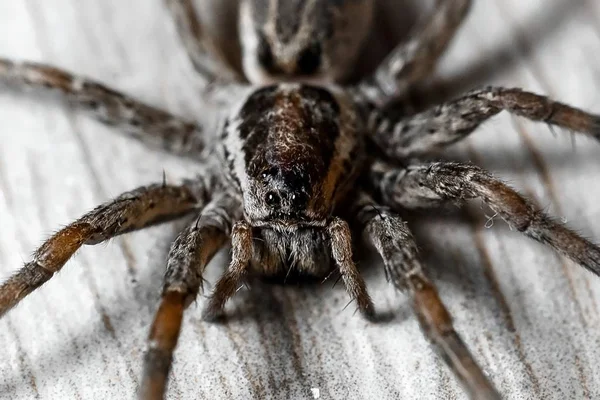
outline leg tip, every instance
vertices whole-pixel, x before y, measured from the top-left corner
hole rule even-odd
[[[369,322],[374,323],[386,323],[390,322],[396,318],[396,314],[391,311],[387,311],[389,312],[378,312],[380,313],[375,312],[371,315],[369,316],[365,316],[365,317]]]
[[[208,304],[204,309],[202,313],[202,319],[207,322],[220,322],[224,321],[225,317],[223,310],[219,307],[215,307],[214,305]]]
[[[598,115],[592,117],[590,132],[591,134],[595,139],[600,141],[600,115]]]
[[[369,302],[369,303],[360,309],[362,316],[367,320],[371,322],[377,322],[379,319],[379,317],[372,302]]]

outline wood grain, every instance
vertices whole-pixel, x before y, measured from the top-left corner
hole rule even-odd
[[[393,321],[373,325],[354,313],[342,286],[289,287],[258,285],[239,293],[228,307],[230,318],[226,324],[207,324],[200,319],[203,297],[186,313],[169,389],[169,399],[313,399],[318,390],[321,399],[463,399],[464,394],[424,340],[404,298],[387,285],[379,262],[369,257],[360,264],[378,310],[395,312]],[[411,220],[427,262],[461,334],[506,399],[580,399],[600,397],[600,313],[600,279],[507,228],[501,220],[488,219],[478,203],[466,212],[414,216]],[[157,302],[167,247],[180,224],[172,224],[125,236],[104,245],[84,248],[59,274],[0,321],[0,399],[87,399],[130,398],[138,386],[145,340]],[[161,180],[163,169],[169,179],[194,174],[194,164],[147,150],[49,99],[1,92],[0,103],[0,277],[8,277],[49,234],[106,199],[143,184]],[[0,55],[14,58],[47,62],[85,74],[183,115],[202,117],[196,81],[160,0],[52,0],[0,1]],[[593,0],[479,0],[437,74],[450,95],[481,84],[521,86],[600,113],[600,2]],[[471,160],[495,172],[585,235],[600,240],[600,178],[599,145],[559,131],[554,138],[548,127],[501,115],[445,154],[446,158]],[[226,259],[226,252],[208,267],[213,285]]]

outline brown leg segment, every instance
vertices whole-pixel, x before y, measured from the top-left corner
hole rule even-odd
[[[167,386],[168,377],[171,365],[173,353],[179,337],[185,304],[186,294],[179,292],[173,291],[164,293],[158,310],[157,311],[149,336],[149,348],[144,359],[144,367],[143,378],[138,396],[140,400],[162,400]]]
[[[223,194],[208,204],[199,217],[178,236],[170,249],[161,302],[152,325],[148,339],[148,348],[144,361],[143,376],[138,398],[145,400],[162,399],[165,393],[174,350],[178,341],[184,310],[194,300],[201,289],[203,272],[207,264],[226,241],[230,234],[232,221],[239,216],[240,204],[234,197]]]
[[[451,316],[440,298],[434,285],[425,275],[419,260],[416,243],[406,225],[397,215],[385,208],[377,205],[365,194],[357,203],[357,221],[367,238],[382,257],[386,273],[394,287],[410,296],[413,308],[419,320],[422,331],[434,346],[436,351],[444,360],[450,369],[463,385],[472,399],[499,400],[500,396],[485,375],[462,340],[454,329]]]
[[[423,276],[414,275],[407,282],[408,289],[413,301],[413,307],[421,325],[427,336],[435,346],[439,354],[466,389],[472,399],[500,399],[500,396],[474,359],[468,348],[454,329],[451,317],[440,298],[434,285]]]
[[[26,296],[51,278],[83,244],[96,244],[127,232],[141,229],[154,224],[174,219],[202,205],[206,199],[199,194],[204,192],[203,185],[198,182],[191,182],[180,186],[157,184],[139,188],[121,195],[112,201],[98,207],[53,235],[34,252],[33,259],[0,286],[0,318]]]

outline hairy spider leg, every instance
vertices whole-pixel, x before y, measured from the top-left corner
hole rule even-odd
[[[205,148],[202,126],[197,122],[191,122],[160,109],[146,104],[97,82],[49,65],[26,62],[21,63],[6,59],[0,58],[0,82],[21,89],[32,89],[57,93],[72,106],[85,112],[93,118],[105,124],[116,128],[123,133],[151,147],[168,151],[180,155],[197,157]]]
[[[468,14],[473,0],[438,0],[432,12],[414,29],[407,42],[399,44],[378,67],[373,75],[362,81],[358,86],[359,91],[375,104],[383,104],[392,99],[403,96],[411,86],[430,76],[438,61],[449,45]]]
[[[148,347],[144,360],[143,376],[138,395],[140,399],[148,400],[155,399],[162,399],[165,392],[173,355],[179,336],[184,311],[188,305],[194,301],[202,288],[204,269],[213,256],[227,241],[231,232],[232,221],[240,217],[241,207],[237,198],[229,193],[222,193],[214,196],[193,222],[180,233],[172,245],[169,253],[160,304],[156,313],[148,338]]]
[[[406,223],[397,215],[388,209],[377,204],[364,192],[354,206],[355,219],[369,242],[373,245],[383,260],[385,270],[389,280],[396,289],[405,293],[410,297],[414,311],[418,318],[422,330],[427,339],[431,341],[435,349],[468,392],[471,398],[481,400],[497,400],[501,398],[453,327],[451,316],[439,296],[435,285],[427,277],[420,262],[416,242]]]
[[[0,286],[0,317],[16,305],[25,297],[53,277],[83,244],[96,244],[122,234],[178,218],[201,206],[206,200],[206,188],[203,180],[195,180],[176,186],[162,183],[141,187],[123,194],[91,211],[59,231],[42,244],[34,253],[32,259]]]
[[[387,205],[394,207],[408,209],[434,207],[447,202],[462,204],[469,199],[479,198],[516,230],[539,242],[550,246],[560,253],[566,256],[600,277],[600,248],[591,242],[552,218],[539,209],[530,201],[501,181],[495,178],[488,172],[476,166],[469,164],[446,162],[410,166],[406,168],[395,168],[378,161],[373,167],[370,175],[371,183]]]
[[[554,101],[544,96],[521,90],[517,88],[488,87],[473,91],[457,99],[434,107],[412,116],[388,115],[384,112],[373,111],[370,120],[370,131],[374,140],[388,157],[399,159],[404,159],[433,152],[437,149],[450,145],[465,138],[484,122],[503,111],[507,111],[512,114],[584,134],[600,141],[600,115],[592,114],[566,104]]]

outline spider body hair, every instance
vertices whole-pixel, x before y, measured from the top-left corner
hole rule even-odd
[[[244,218],[253,229],[253,236],[263,240],[255,240],[251,266],[255,273],[270,275],[291,274],[324,276],[331,271],[329,241],[326,231],[336,208],[341,203],[356,179],[365,157],[363,126],[355,116],[357,111],[345,92],[333,87],[329,89],[305,84],[278,84],[264,87],[251,91],[224,122],[219,151],[227,180],[239,188],[243,200]]]

